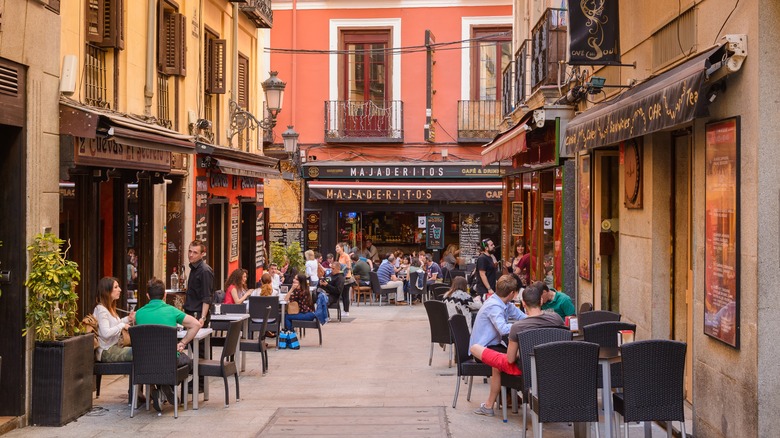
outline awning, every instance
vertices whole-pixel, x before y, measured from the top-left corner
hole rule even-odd
[[[485,166],[510,158],[516,154],[527,150],[526,135],[528,128],[526,122],[530,116],[526,116],[512,128],[504,132],[499,134],[489,143],[485,145],[482,154],[482,165]]]
[[[225,174],[258,178],[274,178],[278,179],[281,178],[281,173],[276,169],[245,163],[220,158],[216,160],[218,168]]]
[[[566,128],[565,145],[567,153],[573,153],[579,150],[600,147],[659,131],[692,121],[696,117],[703,115],[706,104],[704,85],[709,77],[708,71],[713,63],[718,63],[725,55],[724,45],[707,51],[682,64],[627,91],[612,101],[598,105],[571,120]]]
[[[437,183],[401,182],[391,183],[387,182],[321,181],[308,181],[307,185],[310,200],[330,200],[360,202],[435,201],[501,201],[503,186],[501,182],[465,182]]]

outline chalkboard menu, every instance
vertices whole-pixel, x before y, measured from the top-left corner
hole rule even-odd
[[[511,217],[512,225],[512,236],[523,236],[524,232],[524,206],[523,202],[512,202],[512,219]]]
[[[459,237],[460,251],[460,255],[466,263],[475,263],[479,253],[479,246],[481,239],[480,214],[460,214],[460,232]]]
[[[439,213],[432,213],[426,217],[426,226],[427,230],[426,237],[426,247],[430,249],[444,249],[444,228],[443,224],[444,220],[444,216]]]
[[[229,247],[229,261],[232,262],[238,260],[239,248],[238,242],[239,240],[239,204],[232,204],[230,210],[230,224]]]
[[[264,239],[264,230],[265,226],[264,219],[264,210],[262,205],[257,205],[256,232],[256,247],[255,251],[256,263],[256,268],[264,267],[266,259],[266,243]]]
[[[196,222],[195,229],[195,239],[199,240],[206,244],[207,240],[207,224],[208,202],[208,179],[204,176],[198,176],[196,179],[196,205],[195,218]]]
[[[299,223],[269,223],[269,238],[271,243],[275,242],[283,245],[286,247],[293,242],[298,242],[300,248],[304,248],[304,237],[303,224]]]

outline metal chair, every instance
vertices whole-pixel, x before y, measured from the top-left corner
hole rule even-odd
[[[210,346],[213,352],[213,347],[220,347],[225,345],[226,333],[230,321],[218,321],[210,320],[209,326],[214,330],[210,340]],[[221,312],[224,314],[244,314],[248,313],[246,304],[221,304]],[[213,312],[214,306],[210,306],[209,311],[211,313]]]
[[[598,422],[599,412],[596,375],[598,367],[599,346],[593,343],[577,341],[560,341],[539,345],[534,348],[534,365],[531,372],[535,385],[529,399],[535,422],[535,436],[542,437],[542,423],[563,422],[596,422],[596,436],[599,436]]]
[[[397,292],[397,287],[381,286],[379,280],[377,272],[370,272],[370,281],[372,289],[374,295],[379,297],[379,305],[382,306],[382,296],[387,297],[389,293]],[[387,298],[387,299],[389,303],[389,298]]]
[[[595,323],[611,321],[620,321],[621,315],[617,313],[609,311],[599,310],[594,310],[580,313],[578,320],[578,325],[581,331],[583,327]]]
[[[425,274],[422,272],[414,272],[409,274],[409,289],[408,293],[409,295],[408,299],[410,307],[412,304],[414,296],[419,296],[422,302],[424,300],[424,296],[426,293],[426,286],[424,282],[422,288],[417,287],[419,276]]]
[[[227,377],[233,375],[235,379],[236,391],[236,401],[240,401],[239,392],[239,379],[237,367],[235,359],[236,351],[243,323],[242,321],[230,321],[225,343],[219,360],[199,360],[199,375],[203,376],[222,377],[224,382],[225,392],[225,407],[229,407],[229,390]]]
[[[536,346],[551,342],[572,340],[572,333],[564,327],[557,328],[541,328],[528,330],[519,334],[519,351],[518,364],[522,372],[520,376],[511,375],[501,372],[501,399],[504,423],[508,421],[507,414],[507,402],[506,389],[509,388],[513,390],[513,412],[516,412],[518,405],[515,392],[519,391],[522,395],[523,413],[523,437],[526,437],[527,410],[531,381],[530,377],[531,373],[530,355]]]
[[[449,318],[449,326],[455,346],[457,371],[455,393],[452,407],[456,407],[461,378],[465,376],[469,376],[469,387],[467,395],[467,401],[470,401],[471,390],[474,376],[490,377],[492,374],[492,368],[488,365],[477,361],[470,355],[469,348],[469,340],[470,336],[467,323],[464,315],[456,314]],[[427,303],[436,301],[428,301]]]
[[[177,366],[177,336],[175,327],[159,325],[137,325],[129,328],[133,351],[132,381],[134,382],[130,416],[133,417],[137,406],[137,389],[139,384],[147,385],[147,394],[150,394],[149,385],[169,385],[174,387],[188,380],[190,369],[189,365]],[[178,419],[178,397],[179,391],[174,391],[174,417]],[[187,397],[185,393],[184,397],[184,409],[187,410]],[[148,411],[151,397],[147,397],[146,407]],[[182,384],[182,391],[186,391],[186,387]]]
[[[449,285],[442,283],[433,283],[427,287],[429,295],[433,299],[440,301],[442,300],[444,295],[450,289]]]
[[[249,327],[249,337],[252,338],[254,332],[258,331],[265,327],[265,331],[275,332],[277,334],[276,341],[276,345],[278,348],[278,334],[280,329],[279,296],[249,296],[249,312],[250,316]],[[270,306],[271,308],[271,313],[267,321],[265,325],[265,309]]]
[[[345,294],[349,294],[350,289],[352,288],[352,284],[345,284],[342,288],[338,299],[333,302],[329,302],[327,309],[337,309],[337,318],[340,323],[341,321],[342,314],[341,307],[341,303]],[[328,315],[329,317],[329,310]]]
[[[132,362],[101,362],[95,361],[94,364],[93,373],[95,377],[96,391],[96,398],[100,398],[101,383],[103,375],[126,375],[130,376],[129,380],[128,401],[131,401],[130,397],[132,393],[133,384],[132,375]]]
[[[686,343],[668,340],[648,340],[624,344],[621,348],[622,364],[624,379],[622,393],[613,393],[615,413],[623,416],[625,425],[624,436],[629,437],[628,422],[646,421],[680,421],[682,436],[686,438],[684,407],[684,376]],[[667,428],[667,435],[671,438],[671,423]]]
[[[440,344],[444,345],[446,350],[446,345],[450,345],[449,366],[452,367],[453,352],[452,346],[454,342],[451,333],[448,322],[449,316],[446,304],[443,302],[430,300],[423,303],[428,317],[431,335],[431,344],[429,362],[430,367],[432,363],[433,352],[435,344]]]
[[[592,342],[604,347],[608,347],[617,348],[617,333],[621,330],[636,330],[636,324],[616,321],[608,321],[593,324],[583,327],[584,339],[587,342]],[[621,367],[619,363],[615,363],[610,366],[611,382],[612,388],[619,388],[623,387],[623,375]],[[600,387],[602,379],[600,370],[598,380]]]
[[[312,320],[292,320],[291,325],[293,330],[297,329],[301,329],[300,334],[302,335],[299,337],[303,338],[305,334],[305,329],[308,328],[317,329],[319,336],[319,346],[322,347],[322,334],[321,325],[318,319],[316,317]]]
[[[267,330],[268,321],[271,313],[271,306],[267,306],[263,321],[257,341],[253,339],[241,339],[239,346],[239,351],[258,352],[261,354],[261,360],[262,374],[267,374],[268,370],[268,354],[265,342],[265,334]]]

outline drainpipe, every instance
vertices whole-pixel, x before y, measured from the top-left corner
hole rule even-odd
[[[152,101],[154,94],[154,76],[155,64],[154,66],[156,25],[155,0],[148,0],[147,35],[147,50],[146,77],[144,91],[145,100],[144,115],[151,116]]]
[[[237,101],[238,78],[238,24],[239,18],[238,13],[239,13],[237,4],[233,2],[233,28],[232,43],[233,47],[232,54],[232,71],[231,96],[234,101]],[[246,107],[244,110],[248,110]]]

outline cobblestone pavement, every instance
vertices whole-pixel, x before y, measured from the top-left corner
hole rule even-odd
[[[452,408],[456,370],[448,367],[448,352],[435,347],[432,366],[428,366],[430,335],[424,306],[353,306],[345,322],[332,321],[323,327],[324,345],[319,348],[316,331],[310,330],[301,341],[301,349],[296,351],[270,349],[269,354],[270,369],[267,375],[261,375],[259,353],[247,353],[246,371],[240,377],[241,400],[236,404],[234,382],[230,377],[230,406],[224,408],[224,391],[221,379],[210,379],[210,400],[201,402],[199,410],[180,410],[178,419],[173,419],[173,407],[165,404],[162,417],[153,411],[142,410],[131,419],[126,401],[127,377],[103,377],[100,399],[95,399],[92,412],[61,428],[29,427],[8,432],[7,437],[77,437],[136,436],[140,433],[151,434],[146,436],[184,436],[203,433],[234,438],[257,436],[274,418],[280,408],[354,408],[356,425],[361,417],[369,416],[377,410],[364,408],[398,407],[443,408],[443,435],[457,438],[492,437],[517,437],[521,435],[522,415],[509,413],[509,423],[503,423],[498,408],[495,417],[478,416],[472,413],[487,396],[488,385],[475,378],[471,401],[466,400],[468,386],[462,385],[456,409]],[[376,425],[370,434],[365,428],[355,428],[354,436],[399,436],[401,432],[386,421]],[[560,424],[545,426],[545,437],[574,436],[572,425]],[[660,427],[653,425],[653,436],[666,436]],[[402,410],[398,410],[398,424],[407,420]],[[631,427],[635,436],[641,435],[641,426]],[[301,436],[290,429],[287,436]],[[311,429],[305,435],[317,436]],[[344,409],[333,410],[343,416]]]

